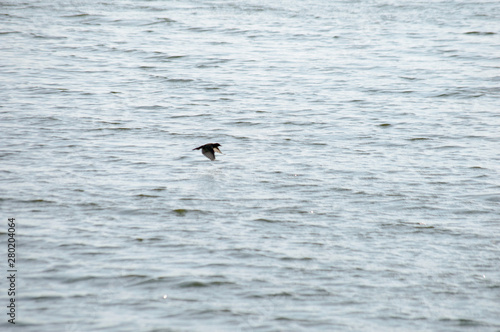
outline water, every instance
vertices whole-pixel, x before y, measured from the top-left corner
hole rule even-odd
[[[454,331],[461,330],[496,331],[500,330],[500,159],[499,154],[500,8],[495,1],[429,1],[412,3],[386,0],[360,1],[178,1],[1,1],[0,6],[0,113],[0,193],[2,248],[6,252],[7,217],[17,220],[17,331]],[[212,163],[193,147],[218,141],[224,154]],[[2,282],[2,330],[15,330],[6,319],[6,284]]]

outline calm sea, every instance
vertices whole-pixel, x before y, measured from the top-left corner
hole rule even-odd
[[[500,331],[500,7],[497,1],[442,0],[414,1],[373,0],[243,1],[207,0],[124,0],[80,1],[0,0],[0,251],[2,258],[0,327],[1,331],[66,332],[110,331]],[[16,326],[8,323],[7,218],[16,218]],[[221,144],[221,153],[213,163],[193,148],[211,142]]]

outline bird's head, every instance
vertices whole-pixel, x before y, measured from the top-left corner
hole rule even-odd
[[[222,153],[218,147],[221,146],[219,143],[214,143],[213,146],[214,151],[215,151],[222,154]]]

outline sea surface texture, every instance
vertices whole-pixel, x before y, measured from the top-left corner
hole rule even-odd
[[[82,1],[0,0],[0,253],[2,257],[0,329],[6,331],[41,332],[341,331],[500,331],[500,6],[498,1],[450,0],[405,1],[385,0],[300,0],[278,1],[248,0],[116,0]],[[16,218],[16,326],[7,323],[7,218]],[[222,153],[213,162],[192,148],[208,143],[220,143]]]

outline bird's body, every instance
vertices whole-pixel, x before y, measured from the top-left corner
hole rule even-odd
[[[206,144],[193,149],[194,150],[202,150],[202,154],[204,155],[212,161],[216,160],[215,155],[214,151],[222,154],[218,147],[221,146],[219,143],[208,143],[210,144]]]

